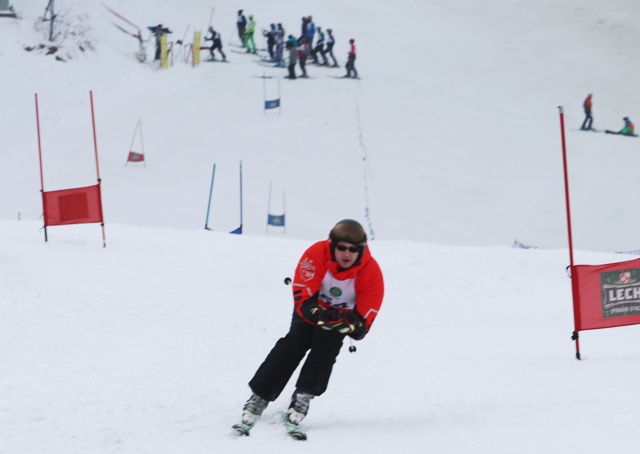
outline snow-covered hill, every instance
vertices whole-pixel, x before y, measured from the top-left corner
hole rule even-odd
[[[573,360],[570,282],[565,273],[568,258],[558,107],[565,106],[576,255],[580,264],[625,260],[612,252],[640,248],[635,228],[638,216],[629,202],[640,189],[635,172],[640,163],[638,139],[575,131],[583,120],[581,104],[587,93],[594,93],[594,127],[618,129],[623,115],[640,122],[639,95],[632,84],[638,59],[636,18],[640,5],[627,0],[524,4],[517,1],[327,1],[314,5],[284,0],[219,4],[196,0],[180,4],[148,0],[111,0],[103,3],[141,28],[160,23],[173,29],[172,38],[191,42],[193,30],[206,30],[210,18],[221,33],[231,63],[190,66],[179,59],[166,71],[136,60],[137,41],[117,28],[125,24],[98,1],[58,0],[57,12],[71,27],[56,53],[65,63],[37,48],[47,31],[37,22],[48,2],[13,1],[19,19],[0,21],[1,91],[0,177],[0,453],[66,453],[299,452],[301,446],[285,438],[274,421],[293,391],[291,383],[247,439],[232,439],[228,433],[249,393],[246,383],[278,337],[286,333],[291,307],[290,289],[282,284],[307,244],[325,236],[337,219],[358,218],[376,234],[370,246],[385,274],[387,294],[378,320],[355,354],[341,353],[327,394],[315,400],[304,425],[310,436],[305,451],[428,452],[448,453],[635,452],[635,369],[640,335],[636,327],[583,333],[583,362]],[[255,57],[233,51],[235,13],[240,7],[257,18],[259,30],[276,21],[297,35],[301,16],[311,14],[318,25],[335,30],[337,55],[344,64],[348,37],[357,39],[360,81],[335,79],[344,69],[309,67],[310,80],[287,81],[282,70],[258,65]],[[49,228],[49,243],[43,242],[34,93],[39,97],[45,190],[95,184],[89,91],[93,90],[108,244],[103,249],[98,225]],[[138,119],[143,121],[146,167],[124,165]],[[286,194],[287,233],[265,228],[270,183],[275,211]],[[281,89],[283,112],[262,112],[264,74],[271,90]],[[243,161],[244,236],[227,235],[239,222],[238,162]],[[209,231],[203,230],[213,163],[216,171]],[[515,238],[544,250],[510,249]]]

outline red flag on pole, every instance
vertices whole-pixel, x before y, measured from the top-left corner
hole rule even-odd
[[[146,166],[143,137],[141,119],[139,119],[136,125],[131,143],[130,148],[125,166],[129,163],[142,163]],[[139,130],[140,142],[140,151],[134,151],[134,143]]]
[[[576,287],[578,291],[576,310],[576,331],[640,324],[640,259],[630,260],[630,261],[600,265],[578,265],[573,267],[572,278],[576,280]]]
[[[127,163],[131,162],[135,163],[144,162],[144,155],[143,153],[139,153],[132,151],[130,151],[128,155],[127,162]]]
[[[93,92],[89,91],[90,99],[95,160],[96,166],[97,184],[93,186],[52,191],[44,191],[44,175],[42,163],[42,151],[38,99],[37,92],[35,96],[36,120],[38,139],[38,148],[40,168],[41,191],[43,203],[44,229],[45,241],[48,241],[47,232],[47,226],[89,223],[100,223],[102,227],[103,247],[106,247],[106,240],[102,208],[100,187],[101,181],[99,167],[97,140],[93,99]]]
[[[49,226],[89,223],[103,223],[100,184],[92,186],[54,191],[43,192],[44,224]]]
[[[574,265],[573,247],[570,210],[567,157],[563,108],[559,107],[564,175],[567,224],[570,262],[569,268],[572,284],[572,289],[574,320],[574,330],[572,338],[576,343],[576,358],[580,361],[579,331],[640,324],[640,259],[601,265]]]

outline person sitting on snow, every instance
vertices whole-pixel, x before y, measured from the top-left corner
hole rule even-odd
[[[632,122],[630,121],[628,117],[624,117],[623,119],[624,123],[624,127],[619,131],[619,134],[626,135],[634,135],[634,126]]]

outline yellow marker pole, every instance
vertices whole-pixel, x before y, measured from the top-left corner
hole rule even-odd
[[[163,69],[167,69],[168,67],[168,57],[167,40],[167,36],[163,34],[160,38],[161,52],[161,68]]]
[[[200,59],[201,37],[201,33],[200,31],[196,31],[195,33],[194,31],[193,52],[193,60],[192,64],[194,68],[196,66],[200,63]]]

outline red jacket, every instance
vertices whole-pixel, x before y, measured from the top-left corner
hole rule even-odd
[[[303,316],[300,310],[302,303],[317,293],[319,304],[327,308],[331,308],[346,312],[355,310],[365,319],[368,332],[381,306],[384,293],[384,284],[381,270],[376,260],[372,256],[366,245],[360,259],[355,265],[346,270],[340,270],[338,264],[332,256],[330,241],[325,240],[316,243],[309,247],[302,256],[296,268],[293,286],[294,306],[298,315]]]
[[[351,43],[350,45],[350,49],[348,53],[348,56],[351,57],[355,57],[356,55],[356,48],[355,43]]]

